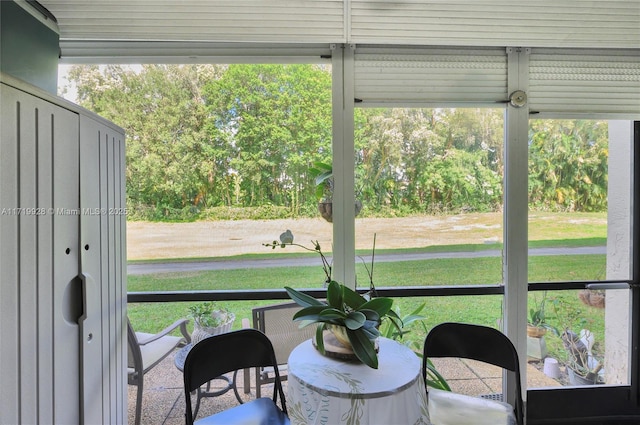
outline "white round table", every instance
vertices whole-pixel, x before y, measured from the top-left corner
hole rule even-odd
[[[407,347],[395,341],[384,338],[379,338],[379,369],[373,369],[360,363],[336,359],[324,356],[317,351],[309,340],[297,346],[291,353],[288,360],[288,386],[287,409],[292,425],[311,425],[358,424],[362,425],[429,424],[426,393],[421,375],[421,360]]]

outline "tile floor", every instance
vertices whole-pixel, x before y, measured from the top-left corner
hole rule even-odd
[[[184,425],[184,396],[182,386],[182,374],[174,365],[172,354],[145,376],[145,387],[143,395],[141,425]],[[501,392],[501,373],[500,369],[469,360],[433,359],[437,369],[447,380],[454,391],[472,395],[492,394]],[[221,396],[203,400],[198,417],[203,417],[236,405],[237,401],[232,391],[231,391]],[[529,364],[527,370],[529,386],[539,387],[550,386],[560,386],[557,382],[549,378]],[[137,386],[128,386],[128,424],[134,424],[136,395]],[[240,388],[240,396],[250,398],[255,389],[252,385],[250,394],[246,396]],[[240,371],[237,379],[242,387],[243,376]],[[265,394],[271,394],[268,390]]]

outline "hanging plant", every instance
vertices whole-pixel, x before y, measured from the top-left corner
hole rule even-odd
[[[578,296],[581,301],[586,305],[598,308],[605,308],[605,294],[603,290],[598,290],[584,289],[578,292]]]

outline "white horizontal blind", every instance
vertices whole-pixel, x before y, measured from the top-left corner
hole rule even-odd
[[[640,0],[577,1],[573,0],[540,0],[534,1],[510,0],[351,0],[349,41],[358,44],[386,44],[485,46],[567,47],[614,48],[637,48],[640,44]]]
[[[329,58],[331,54],[330,43],[307,43],[303,44],[275,43],[234,43],[196,42],[116,41],[69,40],[59,42],[63,53],[60,63],[94,63],[98,64],[113,63],[180,63],[218,63],[222,64],[241,63],[317,63],[322,62],[322,57]]]
[[[57,18],[62,40],[118,40],[151,41],[282,42],[339,42],[344,40],[344,4],[342,0],[223,0],[213,1],[191,0],[104,0],[98,1],[76,0],[41,0],[42,4]]]
[[[615,114],[630,114],[640,117],[640,50],[612,51],[557,50],[543,49],[533,49],[529,60],[529,90],[528,94],[531,111],[538,112]]]
[[[443,106],[447,104],[463,105],[480,104],[504,101],[507,96],[507,62],[505,49],[450,49],[386,48],[372,48],[357,48],[355,56],[355,97],[365,104],[389,103]]]

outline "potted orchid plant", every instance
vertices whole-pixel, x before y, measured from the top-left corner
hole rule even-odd
[[[310,251],[315,251],[320,255],[326,279],[328,283],[326,301],[319,300],[290,287],[284,287],[290,298],[303,308],[294,315],[293,320],[302,322],[301,326],[317,324],[315,339],[315,346],[321,353],[326,354],[324,340],[324,331],[328,330],[334,335],[338,342],[348,349],[352,350],[357,359],[368,366],[377,369],[378,363],[376,344],[376,340],[380,335],[379,329],[383,319],[388,319],[401,333],[401,326],[402,320],[392,308],[393,299],[385,297],[371,297],[376,292],[371,290],[368,294],[363,295],[331,278],[331,265],[322,251],[318,241],[313,241],[314,249],[293,242],[293,233],[288,230],[280,235],[280,242],[274,241],[270,244],[263,244],[274,249],[279,246],[283,248],[289,245],[299,246]],[[371,275],[371,286],[373,287]]]
[[[392,308],[393,299],[382,297],[367,299],[353,290],[344,285],[332,280],[327,289],[327,301],[318,300],[301,292],[289,287],[284,287],[291,299],[303,308],[294,315],[293,320],[303,321],[303,326],[318,324],[314,343],[319,351],[324,354],[324,329],[329,330],[343,346],[351,349],[358,360],[374,369],[378,369],[378,361],[375,341],[380,335],[379,328],[384,318],[388,318],[392,321],[401,320]]]

